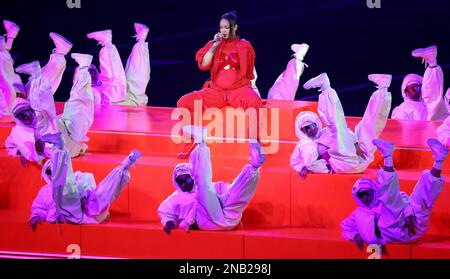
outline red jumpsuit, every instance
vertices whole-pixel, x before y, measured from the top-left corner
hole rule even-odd
[[[261,99],[257,93],[251,88],[251,81],[254,77],[253,73],[255,54],[254,49],[248,41],[235,37],[235,38],[223,41],[217,46],[211,63],[202,67],[202,61],[204,56],[211,47],[214,41],[210,41],[196,53],[196,59],[201,70],[209,70],[211,73],[211,80],[208,87],[202,89],[185,95],[178,100],[177,107],[188,108],[193,114],[194,108],[194,100],[202,100],[202,107],[203,111],[208,108],[221,108],[227,105],[237,108],[241,108],[246,109],[251,107],[257,109],[262,105]]]

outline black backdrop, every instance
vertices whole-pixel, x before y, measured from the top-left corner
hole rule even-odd
[[[311,46],[304,62],[310,65],[302,76],[301,85],[310,78],[325,71],[329,74],[333,86],[339,93],[347,115],[362,115],[373,88],[367,80],[367,74],[376,72],[393,74],[395,80],[390,88],[393,95],[393,107],[401,102],[400,86],[403,76],[411,72],[422,74],[424,69],[420,60],[410,56],[411,49],[436,44],[439,48],[438,60],[448,78],[450,71],[450,34],[449,30],[450,2],[443,0],[381,0],[381,9],[368,9],[366,0],[308,1],[303,0],[271,1],[267,0],[249,1],[202,1],[122,0],[118,1],[96,0],[80,0],[81,8],[68,9],[66,0],[2,0],[0,6],[0,19],[9,19],[18,23],[22,29],[12,51],[16,66],[37,59],[44,65],[53,46],[47,34],[51,31],[61,33],[75,44],[72,52],[83,52],[98,55],[99,48],[94,41],[85,38],[88,32],[111,28],[113,32],[113,41],[118,47],[124,64],[135,41],[130,37],[134,34],[133,23],[137,21],[149,25],[151,29],[149,40],[152,70],[150,84],[147,90],[151,106],[174,106],[179,97],[200,87],[209,75],[198,70],[194,58],[195,53],[217,31],[220,15],[231,10],[238,10],[240,19],[239,30],[242,37],[248,39],[256,50],[257,84],[263,97],[267,97],[267,92],[290,58],[290,44],[306,42]],[[68,56],[68,67],[61,86],[55,97],[56,101],[64,101],[68,99],[75,62]],[[299,88],[296,99],[316,99],[317,93]],[[450,85],[446,79],[446,88]],[[93,61],[98,65],[98,58]]]

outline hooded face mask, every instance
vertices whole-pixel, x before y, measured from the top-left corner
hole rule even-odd
[[[362,190],[358,191],[356,195],[357,195],[358,199],[367,207],[370,207],[371,203],[372,204],[374,197],[374,190],[370,189],[366,190]]]
[[[192,191],[194,186],[194,182],[190,174],[182,174],[184,175],[179,175],[175,180],[178,185],[183,192],[190,192]]]
[[[94,64],[92,64],[88,67],[88,71],[91,77],[92,86],[95,87],[97,87],[101,85],[100,74],[97,68]]]
[[[420,101],[421,97],[421,84],[420,84],[415,83],[408,85],[405,90],[405,94],[410,100],[417,101],[415,102]]]
[[[317,114],[309,111],[304,111],[297,116],[295,124],[296,134],[299,139],[306,139],[313,140],[319,138],[321,133],[322,128],[322,124]]]
[[[369,178],[360,178],[355,184],[353,187],[352,192],[354,198],[358,204],[362,207],[369,208],[369,209],[375,206],[377,202],[377,186],[375,181]]]
[[[34,110],[32,109],[30,104],[28,100],[21,98],[16,98],[13,108],[12,113],[17,124],[20,125],[30,127],[34,127],[36,122],[36,115]]]
[[[176,166],[173,173],[173,182],[176,189],[178,191],[189,193],[193,193],[195,184],[191,174],[191,168],[190,164],[184,163],[183,163]]]
[[[302,133],[309,137],[309,138],[314,139],[316,136],[318,132],[318,128],[316,124],[314,123],[306,123],[301,129]]]
[[[422,83],[422,77],[418,75],[414,74],[408,74],[404,79],[402,85],[402,95],[404,99],[407,99],[418,102],[422,101],[421,89]]]

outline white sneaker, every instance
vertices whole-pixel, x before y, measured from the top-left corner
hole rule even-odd
[[[207,130],[206,127],[189,125],[187,125],[182,128],[184,132],[190,135],[194,138],[194,143],[198,143],[198,144],[207,142],[206,141],[207,134]]]
[[[50,33],[50,37],[53,41],[55,45],[55,51],[56,53],[65,55],[68,54],[71,49],[73,45],[72,43],[65,38],[59,34],[52,32]]]
[[[426,48],[419,48],[412,51],[412,55],[413,57],[422,58],[424,62],[425,61],[431,66],[436,66],[437,62],[436,60],[437,54],[437,46],[433,45]]]
[[[447,147],[438,141],[439,140],[433,139],[429,139],[428,138],[427,143],[431,150],[433,154],[435,161],[444,161],[446,158],[449,150],[446,148]]]
[[[326,88],[327,90],[330,86],[330,81],[326,73],[323,73],[318,76],[314,78],[311,79],[305,83],[303,87],[307,90],[313,88],[320,88],[323,92]]]
[[[296,54],[294,54],[297,60],[303,61],[304,57],[308,51],[309,49],[309,45],[304,43],[302,44],[292,44],[291,46],[291,50]]]
[[[149,32],[149,27],[143,24],[138,23],[134,23],[134,27],[136,32],[136,41],[143,40],[145,41]]]
[[[87,38],[97,40],[97,42],[101,44],[103,46],[107,45],[107,44],[112,42],[112,30],[108,29],[108,30],[93,32],[87,34]]]
[[[142,155],[139,151],[135,149],[135,151],[134,149],[122,163],[122,166],[126,169],[128,169],[133,166],[136,162]]]
[[[40,75],[41,71],[41,67],[39,61],[33,61],[33,62],[25,64],[23,64],[15,68],[15,71],[18,73],[26,74],[32,76],[36,76]]]
[[[373,139],[372,142],[382,154],[384,158],[385,157],[392,156],[394,149],[394,144],[390,142],[380,139]]]
[[[80,68],[84,67],[88,67],[91,65],[93,57],[92,55],[77,53],[72,53],[71,56],[79,65]]]
[[[392,80],[392,75],[386,74],[370,74],[368,77],[368,79],[376,84],[379,89],[384,88],[389,88],[390,85]]]
[[[8,20],[4,20],[3,23],[5,28],[7,32],[7,37],[10,38],[16,38],[20,30],[20,28],[17,24],[13,22]]]

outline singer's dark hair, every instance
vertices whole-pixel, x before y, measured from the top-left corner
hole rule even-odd
[[[232,33],[233,36],[238,35],[233,32],[234,28],[238,23],[238,18],[237,11],[230,11],[232,12],[228,12],[223,15],[222,15],[221,19],[224,19],[228,21],[230,25],[230,29]]]

